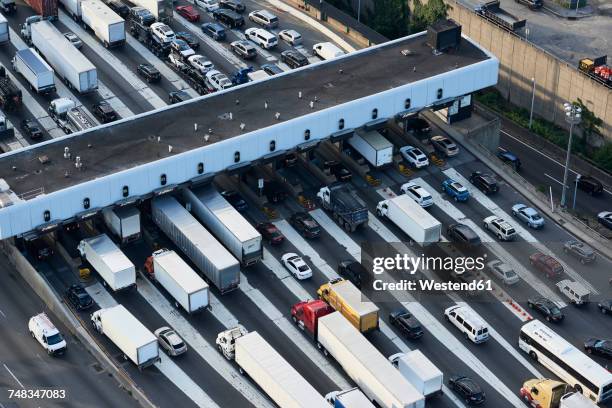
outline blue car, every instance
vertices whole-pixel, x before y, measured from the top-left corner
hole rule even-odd
[[[513,153],[509,151],[505,150],[501,150],[497,152],[497,157],[505,163],[506,163],[512,166],[517,170],[521,168],[521,162],[519,158]]]
[[[470,198],[470,194],[467,188],[458,182],[454,180],[449,178],[442,182],[442,188],[445,193],[451,197],[456,201],[461,202],[465,202]]]
[[[202,31],[207,35],[217,41],[221,41],[225,39],[226,33],[224,27],[217,23],[205,23],[201,25]]]

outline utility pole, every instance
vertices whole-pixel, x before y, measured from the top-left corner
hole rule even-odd
[[[569,103],[564,103],[565,119],[570,125],[569,135],[569,139],[567,149],[566,161],[565,165],[562,190],[561,203],[561,207],[566,208],[567,185],[567,181],[569,170],[569,166],[571,154],[572,141],[573,135],[573,129],[574,125],[578,125],[581,121],[581,108],[575,104]]]

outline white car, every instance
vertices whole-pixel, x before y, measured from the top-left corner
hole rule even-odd
[[[419,205],[424,208],[428,207],[434,204],[433,199],[430,193],[422,187],[417,184],[413,182],[409,182],[404,184],[400,187],[401,193],[405,194],[414,200]]]
[[[163,43],[169,43],[176,39],[174,31],[167,25],[163,23],[157,22],[150,25],[151,33],[156,37]]]
[[[219,3],[215,0],[195,0],[194,4],[195,4],[201,7],[208,12],[211,12],[215,10],[219,9]]]
[[[83,43],[77,35],[71,32],[66,32],[65,34],[64,32],[64,36],[75,48],[79,49],[82,47]]]
[[[168,59],[171,64],[180,69],[186,64],[183,61],[182,57],[177,54],[173,53],[171,53],[168,55]]]
[[[483,220],[483,224],[485,229],[491,231],[499,240],[504,241],[508,241],[512,240],[516,236],[516,232],[514,228],[510,223],[499,217],[493,215],[488,217]]]
[[[158,340],[160,346],[168,355],[173,356],[177,356],[186,352],[187,350],[187,346],[177,333],[172,329],[168,327],[164,326],[154,331],[154,333]]]
[[[411,146],[405,146],[399,149],[401,155],[405,161],[409,163],[413,167],[418,169],[421,168],[429,166],[429,161],[426,155],[419,149],[415,147]]]
[[[232,82],[228,78],[226,75],[217,70],[214,69],[209,71],[205,74],[206,82],[210,88],[214,91],[218,91],[222,90],[227,89],[233,86]]]
[[[296,279],[301,280],[307,279],[312,277],[312,271],[310,267],[306,264],[300,256],[294,253],[288,253],[283,255],[281,259],[283,264],[287,269]]]
[[[487,263],[487,266],[491,272],[501,280],[504,284],[509,285],[513,285],[519,283],[520,279],[519,275],[512,269],[512,267],[498,260],[494,260]]]
[[[197,69],[203,74],[213,69],[214,69],[214,67],[213,63],[207,60],[204,56],[197,54],[189,57],[188,60],[191,66]]]
[[[302,43],[302,37],[300,33],[294,30],[290,29],[286,30],[281,30],[278,34],[279,38],[284,41],[293,46],[298,45]]]

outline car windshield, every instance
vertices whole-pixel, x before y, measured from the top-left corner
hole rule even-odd
[[[183,348],[184,347],[184,343],[180,342],[180,343],[175,344],[174,343],[172,347],[176,350],[179,350]]]
[[[531,217],[533,220],[537,221],[541,219],[541,216],[538,214],[532,214]]]
[[[300,272],[304,272],[309,270],[309,267],[306,265],[300,265],[298,268],[298,269]]]
[[[59,343],[63,341],[63,338],[61,334],[57,333],[57,334],[47,337],[47,344],[50,345],[54,345]]]
[[[559,308],[557,306],[551,305],[550,308],[550,313],[553,315],[557,315],[561,314],[561,312]]]
[[[89,303],[90,301],[90,297],[85,293],[78,293],[77,295],[79,302],[81,305],[85,305]]]

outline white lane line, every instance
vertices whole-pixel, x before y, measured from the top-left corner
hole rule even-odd
[[[99,42],[87,33],[60,9],[59,14],[60,21],[76,34],[99,56],[104,60],[127,82],[146,100],[156,109],[167,106],[167,103],[156,94],[118,58],[108,50],[102,46]]]
[[[257,390],[254,386],[238,373],[236,368],[213,347],[211,347],[195,328],[185,319],[148,279],[143,277],[143,283],[139,284],[137,289],[139,294],[157,311],[164,320],[172,324],[172,326],[182,337],[189,345],[192,350],[196,352],[225,380],[237,391],[256,406],[261,407],[272,407],[272,405],[262,393]],[[183,390],[182,386],[178,387]],[[164,362],[162,359],[162,366]]]
[[[426,309],[407,292],[401,295],[411,300],[408,302],[404,301],[394,292],[390,292],[406,309],[414,315],[429,332],[460,360],[473,370],[495,389],[514,406],[521,406],[522,402],[517,396],[515,392],[511,390],[453,335]],[[380,222],[374,215],[370,213],[369,224],[371,228],[381,236],[385,241],[392,243],[402,242],[398,238]]]
[[[108,102],[109,104],[116,112],[121,118],[125,118],[129,117],[134,116],[134,113],[117,97],[112,93],[112,91],[98,79],[98,92],[104,100]]]
[[[533,245],[536,249],[545,254],[555,257],[563,266],[565,273],[588,288],[594,295],[599,294],[598,290],[580,274],[557,256],[547,247],[541,243],[525,228],[519,222],[512,224],[521,238]],[[471,195],[482,205],[489,210],[495,215],[508,220],[512,218],[510,215],[498,207],[492,200],[479,190],[475,188],[470,188]],[[448,175],[463,183],[467,183],[469,181],[454,169],[448,169],[443,172]],[[533,289],[540,290],[540,287]]]
[[[176,13],[173,18],[182,25],[187,28],[201,40],[223,57],[233,65],[238,68],[246,68],[247,64],[242,61],[235,55],[229,50],[224,47],[220,43],[209,37],[204,34],[201,29],[192,23],[188,21],[181,16]]]
[[[213,401],[211,397],[188,376],[186,374],[183,370],[166,355],[160,352],[161,362],[155,363],[155,365],[159,370],[163,374],[173,383],[188,397],[199,407],[203,407],[220,408],[220,406]]]
[[[209,292],[209,300],[211,312],[214,317],[223,325],[227,328],[231,328],[236,327],[239,323],[238,319],[225,307],[215,295]]]
[[[260,291],[249,284],[246,276],[241,272],[239,289],[256,305],[261,309],[264,313],[294,344],[301,351],[326,375],[334,382],[339,389],[347,389],[351,386],[342,373],[316,349],[313,343],[306,338],[303,333],[270,302]],[[286,282],[284,278],[281,282]]]
[[[201,96],[194,90],[181,78],[163,61],[152,53],[143,45],[137,40],[130,35],[126,35],[126,42],[131,47],[148,62],[158,69],[162,76],[166,78],[176,89],[186,91],[193,99]]]
[[[339,276],[333,268],[326,263],[319,255],[293,227],[285,220],[283,220],[274,222],[274,225],[281,231],[288,241],[304,255],[309,257],[313,265],[318,269],[330,280],[338,278]]]
[[[15,375],[9,368],[6,364],[3,364],[4,367],[7,371],[19,385],[22,389],[26,388],[24,386]]]
[[[550,179],[559,184],[559,185],[563,185],[563,183],[562,182],[558,180],[546,173],[544,173],[544,177],[545,176]]]
[[[557,304],[560,308],[568,306],[559,295],[544,283],[530,270],[526,268],[497,242],[487,234],[477,225],[466,217],[464,213],[455,207],[448,201],[442,198],[441,194],[421,178],[416,178],[412,180],[429,191],[433,198],[435,204],[450,217],[457,222],[463,223],[471,227],[478,234],[482,241],[487,243],[487,246],[499,260],[511,266],[520,277],[524,281],[532,287],[536,293],[546,297]],[[512,218],[499,212],[499,216],[507,220]],[[492,211],[493,202],[483,205]],[[475,189],[470,189],[470,192],[476,194]],[[459,181],[464,182],[458,177]],[[516,224],[515,229],[518,231]]]

